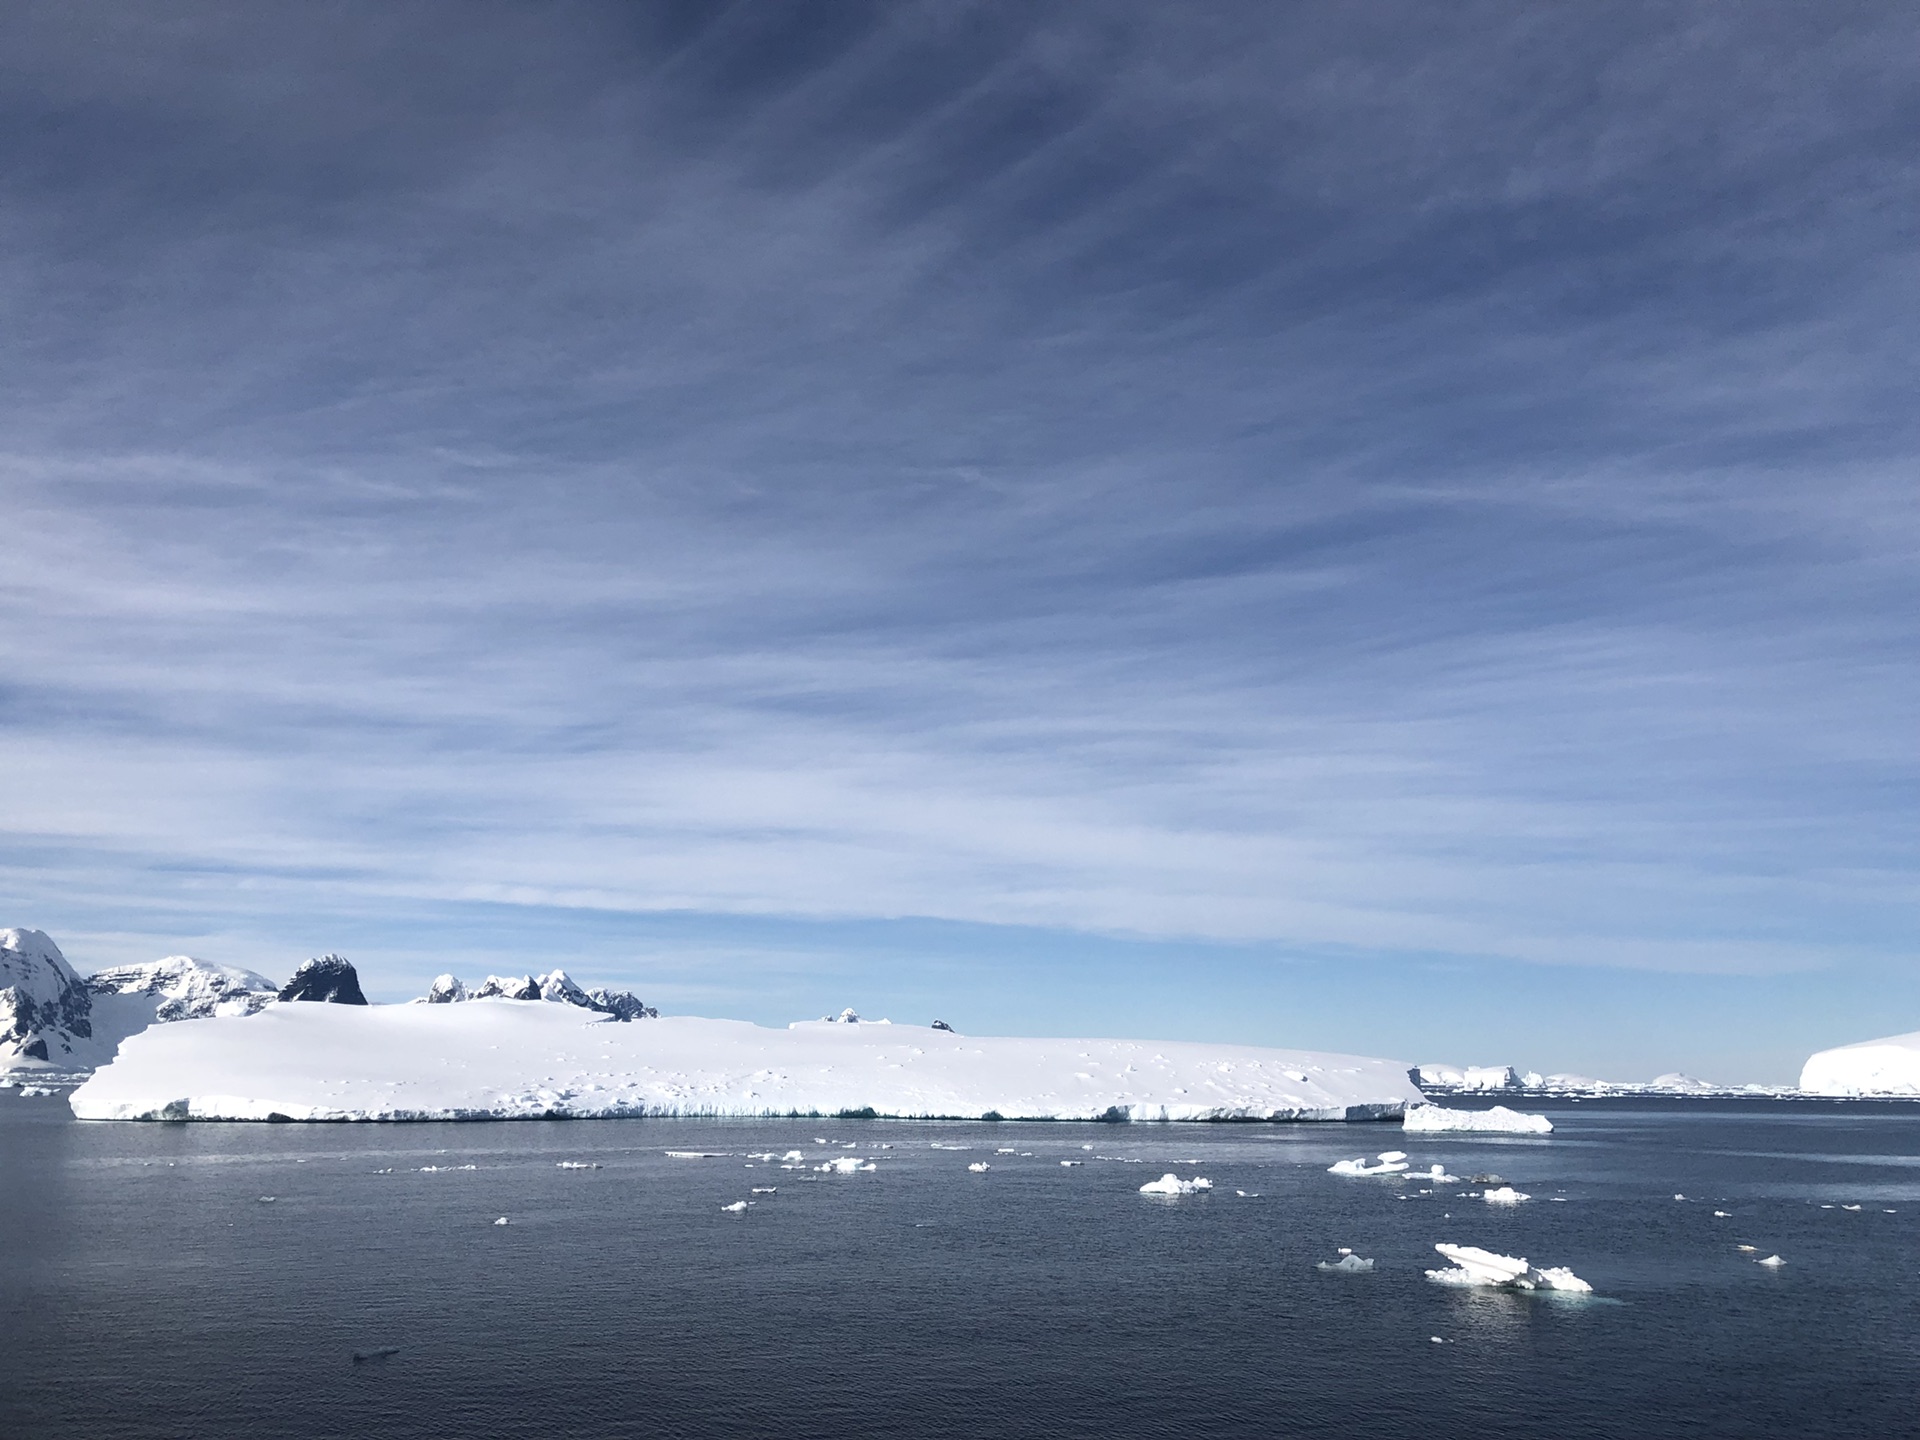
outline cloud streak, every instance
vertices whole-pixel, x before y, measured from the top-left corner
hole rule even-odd
[[[8,554],[0,579],[5,867],[15,904],[117,892],[206,920],[244,883],[299,897],[827,918],[914,917],[1120,936],[1719,973],[1904,964],[1914,913],[1913,451],[1910,30],[1904,11],[1605,6],[1553,17],[1521,5],[1275,14],[1265,7],[839,7],[798,29],[783,11],[579,6],[540,11],[365,7],[156,16],[74,6],[20,9],[1,48],[12,155],[0,248]]]

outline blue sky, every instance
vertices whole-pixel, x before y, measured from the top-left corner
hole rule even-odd
[[[48,928],[82,966],[185,951],[282,975],[308,953],[345,950],[377,998],[416,994],[433,972],[566,967],[677,1009],[780,1021],[844,1006],[984,1030],[1214,1037],[1639,1077],[1678,1067],[1721,1080],[1789,1079],[1812,1048],[1920,1026],[1915,328],[1916,16],[1906,5],[1524,5],[170,6],[57,3],[0,16],[0,896],[3,922]]]

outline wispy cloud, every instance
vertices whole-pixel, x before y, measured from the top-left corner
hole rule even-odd
[[[1104,934],[1724,973],[1894,963],[1911,935],[1915,859],[1913,410],[1909,15],[1896,6],[1726,14],[1710,7],[1272,12],[1269,7],[841,7],[808,20],[756,7],[265,11],[212,18],[66,5],[16,10],[1,49],[11,155],[0,235],[6,563],[0,570],[0,752],[10,905],[116,891],[206,918],[250,874],[293,914],[312,896],[826,918],[914,916]],[[180,867],[224,877],[182,899]]]

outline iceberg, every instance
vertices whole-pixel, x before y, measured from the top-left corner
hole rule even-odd
[[[1362,1157],[1339,1161],[1328,1168],[1328,1173],[1348,1177],[1358,1177],[1402,1174],[1409,1169],[1405,1152],[1399,1151],[1380,1152],[1375,1163],[1369,1163]]]
[[[613,1116],[845,1116],[862,1118],[1159,1121],[1190,1120],[1350,1120],[1396,1118],[1421,1098],[1397,1061],[1313,1052],[1176,1042],[972,1037],[920,1026],[803,1022],[780,1030],[732,1020],[669,1017],[633,1024],[572,1004],[492,998],[437,1004],[357,1005],[277,1003],[249,1016],[219,1015],[153,1027],[134,1035],[68,1099],[80,1119],[331,1120],[421,1120]]]
[[[1920,1097],[1920,1031],[1906,1034],[1855,1043],[1814,1053],[1804,1064],[1800,1079],[1800,1091],[1814,1095],[1837,1097]]]
[[[1515,1205],[1531,1200],[1531,1196],[1510,1186],[1504,1186],[1484,1191],[1482,1197],[1488,1203]]]
[[[1139,1193],[1160,1196],[1184,1196],[1212,1190],[1212,1183],[1209,1179],[1197,1176],[1191,1180],[1182,1180],[1169,1171],[1158,1180],[1139,1186]]]
[[[1372,1272],[1375,1268],[1375,1260],[1356,1256],[1350,1248],[1342,1247],[1338,1252],[1341,1257],[1338,1261],[1322,1261],[1316,1263],[1316,1269],[1325,1273],[1335,1273],[1352,1274]]]
[[[1535,1268],[1524,1258],[1509,1257],[1475,1247],[1438,1243],[1434,1248],[1453,1263],[1453,1267],[1425,1272],[1429,1279],[1443,1284],[1589,1293],[1593,1287],[1567,1268]]]
[[[1533,1134],[1550,1134],[1554,1128],[1546,1116],[1521,1113],[1498,1104],[1484,1111],[1452,1109],[1430,1104],[1409,1107],[1402,1122],[1405,1130],[1418,1133],[1469,1132],[1480,1133]]]

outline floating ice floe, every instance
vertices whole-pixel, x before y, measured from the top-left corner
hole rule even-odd
[[[1139,1187],[1139,1193],[1164,1196],[1182,1196],[1212,1190],[1212,1182],[1202,1176],[1183,1181],[1174,1173],[1168,1172],[1157,1181],[1150,1182]]]
[[[1782,1267],[1786,1262],[1777,1253],[1755,1262],[1760,1265],[1772,1268]]]
[[[510,1222],[508,1217],[502,1216],[491,1222],[496,1226],[507,1226]]]
[[[275,1203],[278,1197],[268,1195],[258,1197],[260,1203]]]
[[[465,1171],[474,1171],[478,1168],[476,1164],[467,1164],[465,1165],[451,1165],[443,1166],[431,1165],[419,1167],[418,1173],[443,1173]]]
[[[1503,1106],[1494,1106],[1486,1110],[1453,1109],[1430,1104],[1409,1107],[1402,1122],[1405,1131],[1421,1133],[1463,1132],[1521,1134],[1548,1134],[1554,1127],[1545,1116],[1522,1113]]]
[[[843,1156],[834,1158],[814,1168],[819,1173],[849,1174],[876,1171],[878,1166],[873,1161],[864,1161],[858,1156]]]
[[[1374,1260],[1357,1256],[1349,1247],[1341,1247],[1338,1252],[1341,1257],[1338,1261],[1325,1261],[1317,1262],[1316,1269],[1326,1273],[1341,1273],[1350,1274],[1372,1272],[1376,1266]]]
[[[1506,1256],[1475,1247],[1438,1243],[1434,1249],[1454,1263],[1451,1268],[1426,1271],[1427,1278],[1438,1283],[1462,1286],[1481,1286],[1533,1290],[1550,1290],[1583,1293],[1590,1292],[1593,1286],[1563,1267],[1533,1268],[1527,1259]]]
[[[1510,1185],[1498,1188],[1486,1190],[1481,1197],[1488,1203],[1511,1205],[1522,1203],[1531,1199],[1531,1195],[1519,1191]]]
[[[1426,1180],[1432,1184],[1454,1184],[1461,1183],[1460,1177],[1452,1175],[1446,1172],[1442,1164],[1437,1163],[1432,1165],[1428,1171],[1411,1174],[1409,1178],[1417,1178]]]
[[[1085,1162],[1076,1160],[1063,1160],[1058,1163],[1063,1167],[1069,1168],[1074,1167],[1083,1166]]]
[[[748,1208],[750,1202],[741,1200],[720,1207],[724,1213],[744,1213]]]
[[[595,1162],[562,1161],[556,1163],[556,1168],[564,1170],[596,1170],[602,1168],[600,1164]]]
[[[967,1168],[971,1173],[985,1173],[991,1170],[991,1166],[988,1162],[980,1161],[970,1163]]]
[[[755,1195],[770,1194],[777,1193],[777,1187],[753,1187],[751,1193]]]
[[[1364,1157],[1339,1161],[1328,1168],[1328,1173],[1341,1176],[1354,1177],[1386,1175],[1406,1172],[1409,1168],[1405,1152],[1392,1150],[1378,1154],[1375,1163],[1369,1164]]]

